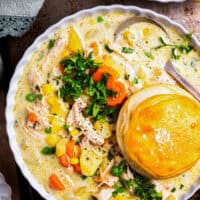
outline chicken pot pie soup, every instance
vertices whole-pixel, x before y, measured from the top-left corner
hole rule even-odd
[[[16,120],[15,127],[17,134],[17,141],[22,153],[23,159],[30,171],[35,177],[55,199],[106,200],[126,200],[133,199],[152,200],[179,199],[190,190],[192,186],[199,179],[200,165],[199,159],[200,147],[199,129],[200,123],[200,105],[192,96],[178,86],[175,80],[166,73],[163,68],[166,62],[171,59],[177,70],[200,90],[199,71],[200,59],[199,54],[190,44],[191,34],[181,35],[172,27],[163,25],[167,33],[161,27],[149,22],[140,22],[129,25],[122,30],[117,39],[114,39],[115,30],[126,20],[134,16],[133,12],[126,12],[110,11],[82,17],[67,24],[55,32],[48,41],[43,42],[31,57],[18,84],[18,89],[16,94],[14,111]]]

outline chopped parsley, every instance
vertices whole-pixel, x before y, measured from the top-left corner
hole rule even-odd
[[[134,84],[138,84],[139,82],[138,78],[136,77],[135,76],[132,82]]]
[[[152,60],[154,60],[154,57],[151,52],[145,51],[144,50],[144,55]]]
[[[86,180],[87,178],[87,176],[83,175],[81,177],[82,180]]]
[[[83,94],[87,94],[90,99],[90,103],[85,110],[85,116],[92,116],[92,118],[96,120],[101,119],[108,117],[115,119],[114,115],[118,113],[119,107],[109,107],[107,104],[107,98],[116,94],[112,90],[108,90],[106,86],[109,75],[105,74],[101,81],[95,82],[92,76],[93,72],[99,67],[100,63],[96,63],[93,58],[92,53],[90,53],[86,58],[82,52],[79,52],[70,58],[66,58],[60,62],[64,69],[65,74],[61,77],[62,85],[59,89],[58,93],[59,97],[63,99],[63,101],[67,101],[69,99],[73,100],[80,97]]]
[[[107,97],[115,95],[112,91],[107,89],[106,85],[107,83],[108,75],[104,75],[101,81],[95,82],[91,76],[89,83],[89,86],[87,90],[87,94],[90,96],[91,102],[87,108],[86,107],[85,114],[87,116],[91,116],[96,120],[102,119],[106,117],[108,117],[112,115],[118,111],[118,107],[111,107],[107,106]],[[113,119],[113,116],[112,117]]]
[[[68,131],[69,131],[69,125],[65,125],[67,124],[63,125],[63,128]]]
[[[160,200],[162,199],[162,195],[158,192],[156,190],[155,185],[151,183],[148,179],[138,174],[134,174],[134,189],[133,189],[135,196],[139,197],[143,200]]]
[[[125,53],[133,53],[133,48],[127,47],[122,47],[122,52]]]
[[[115,189],[112,194],[113,197],[117,196],[120,193],[127,191],[133,192],[136,197],[138,197],[143,200],[161,200],[162,198],[162,197],[161,193],[157,192],[154,184],[153,184],[146,178],[136,173],[134,175],[134,179],[129,179],[127,180],[123,179],[120,175],[119,180],[119,182],[114,185],[113,188]]]
[[[97,63],[95,63],[92,57],[92,53],[91,53],[86,57],[85,57],[83,52],[79,52],[70,58],[65,58],[65,59],[61,61],[61,65],[66,68],[64,70],[65,74],[62,77],[63,86],[60,88],[58,93],[61,98],[62,98],[65,102],[67,98],[71,98],[74,99],[79,98],[81,94],[83,94],[85,89],[86,89],[89,84],[90,79],[92,71],[93,71],[100,65]]]
[[[97,18],[97,22],[100,23],[102,23],[104,20],[102,16],[98,16]]]
[[[129,80],[130,78],[130,74],[125,74],[125,80]]]
[[[176,191],[176,188],[174,186],[171,190],[172,193]]]
[[[115,50],[111,49],[107,44],[104,46],[105,50],[109,53],[111,53]]]
[[[114,166],[112,167],[111,172],[113,176],[118,176],[118,177],[122,175],[123,173],[127,171],[127,166],[124,161],[123,159],[119,164],[120,165]]]
[[[124,189],[123,185],[119,182],[117,183],[112,187],[115,189],[112,193],[112,196],[115,197],[120,193],[124,193],[125,191],[125,187]]]
[[[184,185],[182,184],[181,183],[179,188],[180,190],[183,189]]]
[[[56,40],[54,39],[50,39],[47,47],[49,48],[47,49],[50,49],[54,47]]]

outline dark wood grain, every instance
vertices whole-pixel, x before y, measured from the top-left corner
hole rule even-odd
[[[5,103],[5,97],[11,75],[12,75],[16,65],[19,60],[22,56],[27,47],[31,45],[35,38],[47,29],[51,25],[57,22],[62,18],[73,13],[82,9],[89,8],[99,5],[121,4],[130,5],[134,5],[146,8],[149,8],[158,12],[166,15],[173,19],[182,24],[191,31],[195,31],[196,36],[200,39],[200,3],[195,3],[191,1],[186,1],[188,2],[178,4],[176,3],[164,4],[152,2],[145,0],[83,0],[46,0],[37,18],[30,31],[20,38],[16,38],[8,37],[0,40],[0,46],[5,66],[3,79],[0,85],[0,137],[1,135],[0,144],[0,170],[5,176],[8,182],[11,186],[13,191],[13,199],[16,200],[20,199],[25,200],[38,200],[42,199],[30,186],[29,184],[23,177],[16,166],[13,157],[9,148],[5,127],[5,119],[4,115]],[[200,200],[200,191],[195,194],[191,200]]]

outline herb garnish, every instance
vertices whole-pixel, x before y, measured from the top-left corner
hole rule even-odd
[[[100,63],[96,63],[93,58],[91,52],[86,58],[83,52],[79,52],[70,58],[67,58],[61,61],[61,64],[64,68],[64,74],[61,78],[63,84],[61,88],[59,89],[58,93],[60,98],[62,98],[64,102],[69,98],[73,100],[80,97],[81,94],[87,94],[90,98],[90,105],[86,108],[85,113],[86,116],[92,116],[92,118],[96,120],[111,116],[111,114],[114,119],[113,115],[119,110],[118,107],[109,107],[107,104],[107,99],[109,96],[113,96],[116,94],[112,90],[108,90],[106,86],[109,75],[105,74],[101,81],[95,82],[92,76],[93,72],[99,67]]]
[[[115,107],[111,107],[107,106],[107,98],[114,95],[112,91],[107,89],[106,84],[107,84],[107,80],[109,76],[110,75],[104,75],[101,81],[95,82],[92,77],[91,79],[90,77],[89,86],[87,90],[87,94],[91,97],[91,101],[90,105],[86,108],[85,113],[86,116],[91,116],[95,119],[97,120],[102,119],[111,115],[117,112],[119,108]]]
[[[135,76],[132,82],[134,84],[138,84],[139,82],[138,78],[136,77]]]
[[[65,67],[64,71],[65,73],[62,78],[63,85],[59,90],[59,95],[65,102],[67,97],[70,98],[74,99],[79,98],[89,84],[90,77],[93,70],[94,71],[99,65],[99,63],[95,63],[93,59],[92,58],[92,53],[91,53],[86,57],[85,57],[83,52],[78,52],[77,54],[70,58],[65,58],[67,59],[62,60],[60,64],[64,67]]]
[[[156,50],[161,48],[169,46],[170,47],[172,47],[172,58],[176,59],[180,59],[181,55],[182,54],[186,54],[190,52],[193,48],[190,44],[190,40],[191,40],[192,33],[184,35],[184,44],[170,44],[166,43],[162,37],[159,38],[159,40],[161,44],[162,45],[160,45],[154,48],[156,49]]]
[[[125,74],[125,80],[129,80],[130,78],[130,74]]]
[[[121,193],[125,192],[125,190],[131,191],[136,195],[134,196],[138,197],[143,200],[160,200],[162,199],[162,195],[158,192],[156,190],[155,185],[151,183],[148,179],[136,173],[134,175],[134,179],[124,180],[120,175],[119,179],[120,179],[118,183],[117,183],[112,187],[115,189],[112,194],[113,197],[117,196],[120,192]],[[123,174],[122,172],[121,176]]]
[[[49,48],[47,49],[50,49],[54,47],[55,43],[56,40],[54,39],[50,39],[47,47]]]
[[[152,60],[154,60],[154,57],[151,52],[145,51],[144,50],[144,55]]]
[[[118,164],[120,165],[114,166],[112,167],[111,172],[113,176],[118,176],[118,177],[122,175],[123,173],[127,171],[127,166],[123,160]]]
[[[127,47],[122,47],[122,52],[125,53],[133,53],[133,48]]]
[[[114,50],[110,48],[106,43],[104,47],[105,49],[108,53],[112,53]]]
[[[183,189],[184,185],[182,184],[181,183],[179,189]]]
[[[176,188],[174,186],[171,190],[172,193],[176,191]]]

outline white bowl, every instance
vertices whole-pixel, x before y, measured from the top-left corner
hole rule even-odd
[[[22,58],[18,64],[16,68],[13,76],[10,83],[9,90],[7,96],[6,116],[7,126],[7,131],[9,139],[10,146],[13,152],[16,162],[21,169],[22,173],[32,186],[36,190],[39,192],[42,197],[46,199],[51,200],[56,199],[46,191],[43,185],[39,184],[35,178],[28,169],[22,157],[21,152],[16,140],[16,133],[14,127],[15,120],[14,115],[13,109],[15,101],[15,96],[18,86],[18,82],[21,77],[23,73],[24,68],[34,52],[36,51],[41,43],[46,40],[49,40],[51,36],[54,32],[62,27],[70,21],[74,19],[80,18],[81,16],[93,14],[100,12],[107,12],[111,11],[116,10],[124,12],[133,12],[144,16],[148,16],[167,25],[175,27],[180,33],[184,34],[189,33],[184,27],[177,23],[171,20],[167,17],[147,9],[144,9],[133,6],[112,5],[110,6],[100,6],[90,9],[83,10],[76,13],[70,16],[64,18],[54,25],[49,28],[41,35],[37,38],[31,46],[27,49]],[[200,187],[200,179],[199,182],[195,184],[188,193],[183,196],[181,200],[185,200],[191,197]],[[197,38],[193,36],[192,39],[194,46],[200,51],[200,44],[197,39]]]

